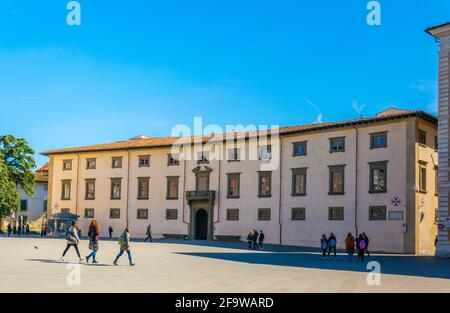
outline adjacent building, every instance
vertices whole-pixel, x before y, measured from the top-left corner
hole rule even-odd
[[[437,118],[424,112],[391,108],[372,117],[346,121],[322,123],[281,128],[265,140],[261,140],[262,132],[242,131],[221,136],[185,137],[138,137],[125,141],[49,151],[42,153],[49,157],[48,213],[52,214],[65,211],[79,215],[81,228],[85,234],[92,217],[100,221],[102,235],[106,237],[108,226],[112,226],[117,234],[128,225],[137,237],[144,236],[147,225],[151,224],[155,237],[186,237],[198,239],[245,239],[250,229],[264,230],[267,243],[318,247],[321,234],[335,232],[341,248],[348,231],[354,234],[365,232],[370,238],[370,250],[401,253],[434,254],[437,231]],[[184,143],[181,148],[173,149],[180,141]]]

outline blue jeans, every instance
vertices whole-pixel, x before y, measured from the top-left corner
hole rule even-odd
[[[131,252],[128,248],[128,250],[125,250],[121,249],[119,254],[117,256],[114,262],[117,262],[121,256],[122,256],[125,251],[127,252],[129,262],[132,263],[132,259]]]
[[[89,259],[91,257],[92,257],[94,262],[96,261],[96,255],[97,251],[95,250],[93,250],[90,255],[86,258]]]

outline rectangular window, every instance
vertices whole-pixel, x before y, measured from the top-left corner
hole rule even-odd
[[[228,149],[228,162],[239,162],[240,160],[240,150],[242,149],[236,148],[231,148],[233,149]]]
[[[423,193],[426,193],[427,191],[427,175],[426,166],[427,166],[425,162],[423,162],[419,164],[419,191]]]
[[[427,133],[425,131],[419,130],[418,131],[418,140],[419,144],[424,145],[426,145],[426,137]]]
[[[139,167],[149,167],[150,165],[150,155],[143,155],[139,156]]]
[[[270,172],[264,171],[266,172],[259,172],[258,192],[258,197],[271,197],[271,177],[272,173]]]
[[[302,141],[304,142],[299,142],[293,143],[293,156],[305,156],[307,153],[307,141]]]
[[[146,220],[148,220],[148,209],[137,209],[137,219]]]
[[[61,200],[69,200],[70,198],[71,181],[69,180],[62,180],[61,196]]]
[[[166,220],[177,220],[178,218],[178,210],[176,209],[166,209]]]
[[[95,179],[86,179],[85,184],[86,184],[85,193],[85,200],[94,200],[95,198]]]
[[[84,216],[86,218],[90,219],[94,218],[94,209],[90,208],[89,209],[85,209]]]
[[[240,173],[233,173],[231,174],[227,174],[228,183],[227,184],[227,197],[230,198],[239,198],[240,194]]]
[[[178,166],[179,164],[179,154],[168,154],[168,163],[167,161],[168,166]]]
[[[292,193],[291,191],[292,196],[302,196],[306,195],[306,174],[307,168],[295,168],[297,169],[292,169]]]
[[[138,177],[138,194],[137,198],[141,200],[149,199],[149,177]]]
[[[370,134],[370,148],[373,149],[379,148],[383,148],[387,147],[387,132],[380,132],[378,133],[374,133]]]
[[[208,151],[203,151],[205,152],[198,152],[197,155],[197,164],[208,164],[210,159],[209,157],[210,155]]]
[[[45,199],[43,201],[43,212],[47,212],[47,209],[48,201],[49,200]]]
[[[261,208],[259,209],[258,210],[258,221],[270,221],[271,219],[271,209],[269,208]]]
[[[177,176],[169,176],[171,177],[167,177],[167,192],[166,199],[178,199],[178,189],[179,177]]]
[[[340,195],[345,193],[344,186],[345,169],[345,165],[336,165],[334,166],[329,166],[329,194],[332,195]]]
[[[344,208],[342,207],[330,207],[329,210],[329,220],[342,221],[344,220]]]
[[[120,219],[120,209],[114,208],[115,209],[110,209],[110,219]]]
[[[109,197],[113,200],[116,200],[121,199],[121,178],[111,178],[111,197]]]
[[[226,217],[227,221],[238,221],[239,219],[239,209],[227,209],[226,213]]]
[[[306,218],[305,210],[307,210],[303,207],[301,208],[291,208],[291,220],[294,221],[298,221],[305,220]]]
[[[387,192],[387,161],[383,161],[381,162],[373,162],[369,163],[370,172],[369,173],[370,184],[369,185],[369,193],[383,193]]]
[[[386,206],[370,206],[369,209],[369,219],[370,221],[381,220],[386,220],[387,216],[387,213]]]
[[[23,211],[27,211],[28,209],[28,200],[24,199],[20,200],[20,210]]]
[[[68,171],[72,170],[72,160],[63,160],[63,171]]]
[[[208,172],[199,172],[197,173],[196,174],[196,191],[209,191],[209,179],[210,173]]]
[[[113,157],[112,160],[112,167],[113,169],[118,168],[122,168],[122,157]]]
[[[96,159],[94,158],[90,158],[86,160],[86,169],[96,169]]]
[[[330,153],[339,152],[344,152],[345,150],[345,137],[337,137],[333,138],[329,138],[330,144]]]
[[[259,148],[259,160],[261,160],[266,161],[271,160],[272,156],[272,147],[271,145],[267,145]]]
[[[62,208],[61,211],[61,213],[70,213],[70,209],[68,208]]]

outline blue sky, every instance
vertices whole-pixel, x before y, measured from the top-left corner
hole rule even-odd
[[[366,117],[391,106],[435,112],[437,100],[437,43],[422,31],[427,27],[450,21],[450,0],[410,1],[381,0],[383,25],[369,27],[366,22],[368,0],[325,1],[207,0],[80,0],[82,26],[68,26],[66,20],[68,0],[1,0],[0,8],[0,132],[27,138],[38,153],[49,149],[123,140],[139,134],[158,136],[170,135],[172,127],[177,124],[193,125],[194,116],[202,116],[204,124],[243,124],[292,125],[322,121],[342,120],[358,117],[360,108]],[[36,156],[40,165],[47,160],[44,156]]]

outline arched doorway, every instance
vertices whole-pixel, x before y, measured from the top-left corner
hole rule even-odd
[[[195,228],[195,239],[200,240],[206,240],[208,235],[208,214],[206,210],[204,209],[200,209],[196,211]]]

